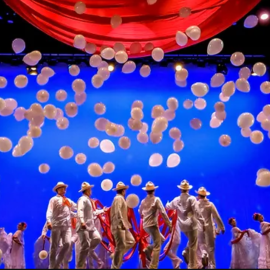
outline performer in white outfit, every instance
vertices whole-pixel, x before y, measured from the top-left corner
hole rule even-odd
[[[242,231],[237,227],[237,223],[235,218],[230,218],[228,222],[232,227],[232,242],[231,240],[232,249],[230,269],[258,269],[258,261],[261,235],[253,230],[249,229],[249,230]]]
[[[124,256],[127,251],[135,245],[135,241],[132,235],[129,230],[132,227],[128,220],[127,205],[125,199],[126,191],[129,186],[126,186],[123,182],[119,182],[113,190],[117,192],[117,194],[114,199],[111,207],[110,211],[111,231],[115,241],[115,251],[112,257],[113,257],[111,268],[114,269],[120,269],[122,265]]]
[[[262,237],[261,235],[260,250],[258,262],[258,268],[261,269],[270,269],[270,223],[264,221],[264,217],[262,214],[256,213],[253,215],[253,219],[260,222],[260,226]]]
[[[215,269],[216,267],[215,256],[215,246],[216,230],[215,223],[217,224],[218,232],[222,232],[223,235],[225,232],[225,228],[222,220],[214,204],[207,199],[206,197],[210,195],[210,194],[204,187],[200,187],[198,191],[194,191],[198,194],[198,204],[205,222],[205,232],[203,232],[203,228],[201,227],[199,223],[199,234],[202,234],[202,244],[203,248],[200,250],[204,250],[206,246],[206,251],[208,254],[208,269]],[[203,236],[204,234],[205,240],[204,242]],[[199,244],[200,246],[200,242],[199,240]]]
[[[165,222],[171,230],[172,226],[165,209],[159,197],[155,197],[155,191],[158,187],[153,184],[150,180],[143,189],[148,193],[147,198],[143,199],[139,208],[139,212],[143,221],[143,228],[151,237],[153,245],[149,245],[145,251],[146,255],[149,254],[151,257],[151,261],[148,269],[157,269],[159,262],[159,257],[162,243],[164,239],[160,232],[158,222],[158,217],[160,213]]]
[[[49,258],[49,269],[58,269],[63,261],[68,252],[71,245],[71,211],[75,211],[77,207],[75,203],[69,199],[65,197],[66,191],[68,186],[62,182],[58,182],[56,186],[52,190],[58,194],[50,200],[46,215],[47,221],[47,226],[50,231],[51,229],[51,242]],[[63,246],[56,259],[57,252],[57,248],[58,250],[61,239]]]
[[[94,217],[94,213],[90,197],[92,193],[92,188],[95,185],[91,185],[87,182],[83,182],[80,190],[83,194],[79,199],[77,204],[78,206],[78,210],[77,215],[78,213],[77,231],[80,241],[81,248],[80,249],[77,265],[76,269],[84,269],[86,260],[89,255],[97,260],[99,269],[103,267],[103,262],[100,260],[95,252],[96,248],[101,241],[101,237],[95,226]]]
[[[195,197],[189,195],[189,191],[192,187],[187,180],[183,180],[180,185],[176,186],[181,190],[181,195],[177,197],[172,201],[166,204],[166,208],[169,210],[177,210],[178,219],[178,223],[182,232],[186,235],[188,239],[188,243],[186,248],[183,252],[183,257],[187,258],[188,264],[189,269],[198,269],[197,262],[197,258],[196,253],[197,255],[198,237],[198,220],[204,230],[205,230],[205,222],[203,217],[198,206],[198,203]]]

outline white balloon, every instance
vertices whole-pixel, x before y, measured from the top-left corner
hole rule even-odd
[[[104,81],[108,80],[110,76],[110,72],[107,67],[103,67],[98,69],[98,73],[96,73],[100,76],[101,76]]]
[[[113,47],[113,48],[116,53],[120,51],[126,51],[125,47],[122,43],[116,42]]]
[[[151,72],[151,69],[149,65],[144,65],[140,68],[140,72],[139,70],[141,76],[145,78],[149,76]]]
[[[158,1],[156,0],[147,0],[147,4],[150,5],[152,5],[156,3]]]
[[[48,67],[43,67],[41,70],[41,74],[46,77],[49,78],[53,77],[55,74],[54,70],[52,68]]]
[[[246,80],[250,77],[251,73],[250,69],[248,67],[244,67],[240,69],[239,73],[239,77],[242,78],[246,79]]]
[[[167,159],[167,167],[171,168],[175,167],[179,165],[181,160],[180,161],[180,156],[178,154],[174,153],[172,154],[170,154]]]
[[[235,66],[239,66],[243,65],[245,61],[245,57],[243,53],[241,52],[236,52],[232,54],[230,59],[231,63]]]
[[[175,80],[176,85],[180,87],[184,87],[183,88],[187,86],[187,81],[186,80],[184,81],[179,81]]]
[[[80,79],[75,79],[72,83],[72,87],[73,91],[79,94],[80,94],[85,91],[86,87],[86,82],[85,84],[84,80]]]
[[[90,66],[95,67],[97,67],[101,64],[102,60],[102,59],[99,55],[95,54],[91,56],[89,62]]]
[[[217,128],[221,125],[223,121],[222,121],[218,119],[214,116],[213,116],[210,121],[210,127],[213,128]]]
[[[41,86],[46,85],[48,83],[49,79],[50,78],[46,77],[41,73],[36,77],[37,84],[39,84]]]
[[[229,101],[230,97],[224,96],[222,92],[219,94],[219,99],[224,102],[225,102]]]
[[[265,75],[267,69],[265,65],[266,64],[264,64],[260,62],[256,63],[253,67],[253,70],[256,74],[257,76],[261,76]]]
[[[186,81],[186,80],[188,76],[188,70],[187,70],[184,68],[180,69],[182,70],[176,71],[175,76],[175,80],[178,81]]]
[[[45,260],[48,256],[48,252],[45,250],[43,250],[39,252],[39,257],[41,260]]]
[[[265,172],[261,172],[258,177],[256,181],[256,185],[260,186],[261,187],[266,187],[270,186],[270,172],[268,171],[263,171]]]
[[[193,94],[197,97],[202,97],[206,95],[208,93],[209,89],[208,85],[206,83],[196,82],[198,83],[194,83],[191,87],[191,90]]]
[[[163,60],[164,56],[164,51],[160,48],[155,48],[154,50],[153,48],[152,54],[152,58],[157,62],[161,62]]]
[[[201,34],[201,29],[197,26],[191,26],[187,28],[186,31],[186,35],[192,39],[193,41],[197,41],[200,38]]]
[[[28,78],[24,75],[19,75],[15,77],[14,82],[14,83],[17,88],[23,88],[27,86],[28,82]]]
[[[122,68],[122,72],[126,74],[129,74],[135,71],[136,67],[136,66],[135,62],[131,61],[129,61],[125,63]]]
[[[99,75],[97,74],[93,76],[91,80],[93,86],[98,89],[98,88],[102,87],[103,83],[104,83],[103,78]]]
[[[85,3],[84,3],[80,1],[76,3],[74,7],[75,12],[78,14],[83,14],[85,12],[86,8],[86,7]]]
[[[69,68],[69,73],[71,76],[75,76],[79,75],[80,71],[80,70],[79,66],[75,65],[71,65]]]
[[[247,128],[241,129],[241,135],[246,138],[250,137],[250,136],[252,132],[250,128],[249,127]]]
[[[19,38],[17,38],[13,40],[12,44],[12,48],[15,53],[18,54],[24,51],[26,46],[24,40]]]
[[[110,191],[111,190],[113,186],[113,182],[109,179],[105,179],[101,182],[101,186],[102,190],[106,191]]]
[[[0,89],[2,89],[6,87],[8,82],[7,81],[5,77],[0,76]]]
[[[74,42],[73,44],[75,48],[80,49],[85,49],[86,45],[86,41],[84,36],[79,34],[80,35],[76,35],[74,38]]]
[[[253,115],[250,113],[243,113],[238,117],[237,121],[237,125],[243,129],[248,128],[249,128],[253,125],[255,120]]]
[[[105,153],[111,153],[115,151],[115,147],[112,141],[111,141],[107,139],[103,140],[102,140],[100,144],[100,148],[102,152],[103,151]]]
[[[160,153],[154,153],[156,154],[152,154],[149,159],[149,165],[152,167],[157,167],[161,165],[163,161],[163,159],[162,155],[158,154]]]
[[[247,28],[253,28],[257,25],[259,20],[257,16],[255,15],[251,15],[247,17],[244,22],[244,27]]]
[[[23,62],[29,66],[36,66],[38,63],[38,61],[34,60],[30,57],[30,53],[26,54],[23,58]]]
[[[118,51],[117,53],[116,51],[115,58],[116,62],[120,63],[121,64],[125,63],[126,61],[127,63],[128,57],[128,56],[126,52],[124,51]]]
[[[225,80],[225,78],[224,74],[221,73],[217,73],[213,75],[211,79],[210,85],[212,86],[210,87],[219,87],[224,84]]]
[[[102,58],[106,59],[107,60],[111,60],[113,59],[115,55],[115,51],[111,48],[107,47],[109,48],[104,48],[106,49],[102,50],[101,54]]]
[[[139,204],[140,201],[138,196],[135,194],[131,194],[127,196],[126,201],[128,207],[134,209],[132,208],[136,208]]]
[[[268,81],[263,82],[260,86],[260,89],[262,93],[266,94],[270,94],[270,82]],[[1,77],[0,80],[1,82]],[[1,89],[1,85],[0,87]]]
[[[222,87],[222,93],[224,97],[231,97],[235,92],[235,83],[232,81],[228,81],[230,82],[226,82]]]
[[[187,36],[184,32],[181,31],[177,31],[176,36],[176,43],[180,46],[184,46],[186,45],[188,41],[188,37]]]
[[[0,111],[1,111],[6,107],[5,100],[1,98],[0,99]]]
[[[250,92],[250,86],[249,82],[245,79],[243,78],[239,78],[236,82],[236,87],[239,91],[244,92]]]
[[[89,54],[94,54],[96,51],[96,45],[92,43],[87,43],[85,47],[85,52]]]
[[[214,55],[219,54],[222,50],[224,46],[224,44],[222,40],[218,38],[215,38],[211,40],[208,45],[207,50],[207,54],[210,55]]]

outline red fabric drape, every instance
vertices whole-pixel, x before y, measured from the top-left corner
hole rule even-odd
[[[73,40],[76,34],[80,34],[84,35],[87,41],[96,44],[99,48],[104,45],[112,47],[116,42],[120,42],[124,44],[127,50],[133,42],[140,42],[143,47],[148,42],[153,43],[154,47],[160,47],[166,52],[178,50],[179,48],[175,41],[175,35],[178,30],[185,31],[187,27],[194,25],[200,26],[202,33],[201,38],[197,41],[190,40],[186,46],[189,46],[212,37],[224,30],[240,19],[256,5],[261,1],[258,0],[157,0],[157,3],[149,6],[146,0],[82,0],[86,5],[87,9],[84,14],[78,15],[74,10],[74,6],[77,0],[4,0],[14,11],[26,20],[47,34],[69,45],[73,46]],[[118,15],[122,17],[123,21],[122,25],[115,29],[110,26],[110,20],[113,15]],[[190,7],[192,10],[192,14],[186,18],[179,17],[179,11],[181,7]],[[132,57],[148,56],[151,52],[145,52],[142,48],[141,52],[130,56]]]

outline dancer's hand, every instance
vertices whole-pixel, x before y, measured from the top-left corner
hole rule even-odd
[[[47,227],[49,231],[50,230],[52,229],[52,224],[51,223],[47,223]]]
[[[83,223],[82,222],[81,227],[84,231],[86,229],[86,225],[87,224]]]
[[[109,209],[107,207],[103,207],[103,211],[105,212]]]
[[[172,231],[172,225],[170,223],[169,230],[171,234]]]
[[[43,241],[44,239],[45,241],[46,236],[47,235],[43,235],[41,236]]]

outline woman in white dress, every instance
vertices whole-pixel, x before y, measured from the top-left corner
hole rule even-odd
[[[259,221],[260,223],[261,235],[262,233],[260,244],[260,250],[258,262],[258,268],[261,269],[270,269],[270,223],[264,221],[264,217],[262,214],[256,213],[252,216],[255,221]]]
[[[232,249],[231,262],[230,269],[254,269],[258,267],[258,258],[259,248],[258,241],[255,241],[255,237],[260,238],[260,234],[257,233],[253,230],[246,230],[242,231],[237,227],[237,223],[235,218],[230,218],[228,222],[232,227],[232,242],[231,240]]]
[[[13,242],[12,244],[11,255],[10,253],[11,262],[10,269],[26,269],[25,262],[25,254],[24,235],[24,231],[26,230],[27,226],[28,225],[24,222],[20,222],[17,227],[17,231],[15,233],[12,238]]]

